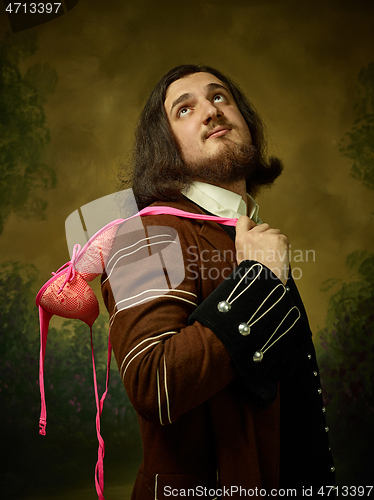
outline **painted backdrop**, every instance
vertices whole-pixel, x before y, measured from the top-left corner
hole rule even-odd
[[[374,165],[374,3],[363,0],[318,0],[306,3],[294,0],[170,1],[81,0],[64,15],[39,26],[14,33],[3,8],[0,17],[0,132],[0,258],[1,309],[0,426],[5,451],[1,455],[0,484],[3,498],[95,498],[93,478],[96,450],[89,334],[85,326],[53,319],[49,337],[46,373],[46,385],[49,420],[47,437],[38,436],[38,326],[34,298],[41,285],[68,259],[64,222],[78,207],[117,190],[119,166],[126,169],[136,120],[147,96],[160,76],[172,67],[184,63],[204,63],[216,67],[237,81],[264,118],[269,134],[269,152],[284,159],[285,171],[274,187],[258,196],[261,218],[286,233],[291,240],[291,258],[318,347],[339,485],[368,485],[373,469],[370,447],[373,443],[373,309],[374,266],[373,261]],[[102,428],[107,444],[106,468],[107,500],[128,497],[141,454],[135,416],[113,365],[110,398],[104,411]],[[95,331],[99,380],[103,391],[105,373],[106,317],[104,306]]]

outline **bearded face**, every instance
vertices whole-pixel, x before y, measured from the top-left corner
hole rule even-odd
[[[231,93],[225,84],[213,75],[202,72],[192,74],[175,81],[168,87],[164,104],[165,111],[173,134],[178,144],[182,157],[186,164],[197,165],[204,165],[215,159],[232,156],[233,151],[237,156],[241,151],[240,147],[237,151],[235,146],[246,146],[252,144],[252,139],[248,126],[241,113]],[[244,157],[248,156],[244,152]]]
[[[185,178],[189,181],[195,180],[212,184],[224,186],[243,179],[249,179],[254,171],[256,163],[255,160],[256,148],[250,144],[244,145],[240,145],[227,141],[216,154],[198,161],[190,160],[184,160],[184,166],[183,171]]]

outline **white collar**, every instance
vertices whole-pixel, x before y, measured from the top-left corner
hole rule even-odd
[[[198,181],[195,181],[182,193],[189,199],[208,211],[218,216],[233,218],[238,218],[243,215],[247,215],[247,206],[241,196],[226,189],[210,184]],[[251,196],[247,193],[248,211],[249,216],[256,224],[261,224],[262,222],[258,215],[259,206]]]

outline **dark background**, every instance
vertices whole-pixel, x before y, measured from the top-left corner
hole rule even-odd
[[[294,268],[300,268],[298,285],[308,312],[317,345],[340,486],[369,484],[373,465],[369,450],[373,443],[373,280],[374,94],[374,4],[368,1],[318,0],[313,2],[258,0],[172,2],[80,0],[74,9],[48,23],[13,34],[4,9],[0,15],[1,45],[0,149],[1,168],[0,256],[1,260],[0,388],[3,447],[0,481],[2,498],[65,498],[95,498],[93,475],[96,453],[89,333],[85,326],[53,319],[49,337],[46,380],[49,421],[46,437],[38,436],[38,324],[33,300],[40,286],[68,259],[64,225],[66,217],[78,207],[117,190],[119,165],[127,162],[135,124],[144,101],[158,79],[173,66],[184,63],[204,63],[216,67],[236,80],[263,116],[269,131],[269,152],[284,159],[286,170],[274,187],[258,196],[261,218],[284,231],[290,237]],[[121,387],[113,361],[112,394],[102,426],[106,445],[107,500],[127,497],[141,455],[135,416]],[[106,316],[103,305],[96,333],[100,380],[104,383]],[[306,250],[314,250],[316,259],[305,262]]]

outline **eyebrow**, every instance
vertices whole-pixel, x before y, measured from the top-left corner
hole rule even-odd
[[[175,100],[174,100],[170,109],[170,116],[175,106],[193,97],[193,93],[184,93]],[[230,91],[223,85],[218,83],[210,83],[205,86],[205,88],[207,91],[211,90],[222,89],[229,93],[231,95]]]
[[[193,97],[193,94],[191,93],[184,93],[175,100],[173,102],[170,110],[170,114],[171,114],[175,106]]]

